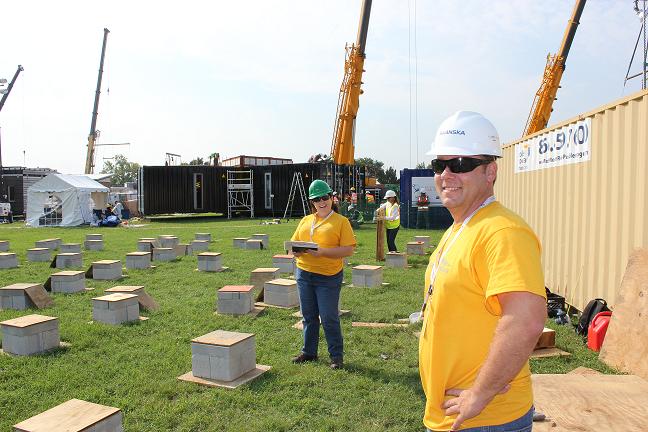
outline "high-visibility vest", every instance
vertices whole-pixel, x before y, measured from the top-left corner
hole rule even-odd
[[[388,229],[394,229],[399,227],[400,225],[400,216],[398,219],[392,220],[385,220],[385,227]],[[385,206],[386,212],[386,217],[390,217],[391,215],[392,210],[396,208],[397,207],[399,207],[398,204],[393,204],[387,203],[386,208]]]

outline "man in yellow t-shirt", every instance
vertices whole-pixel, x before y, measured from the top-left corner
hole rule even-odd
[[[529,226],[518,216],[494,200],[493,188],[497,174],[496,158],[501,157],[501,149],[497,132],[491,123],[479,113],[460,111],[444,121],[437,132],[430,154],[435,175],[435,186],[443,204],[453,216],[454,223],[444,235],[431,258],[426,272],[422,330],[419,345],[419,365],[422,385],[426,395],[424,425],[431,431],[481,431],[484,426],[490,431],[532,431],[533,400],[528,359],[543,329],[546,316],[546,303],[539,241]]]

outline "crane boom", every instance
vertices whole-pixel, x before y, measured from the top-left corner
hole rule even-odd
[[[331,150],[331,156],[335,164],[345,165],[354,164],[354,142],[355,122],[359,106],[359,97],[363,92],[361,88],[363,68],[365,57],[365,48],[372,2],[372,0],[364,0],[363,2],[356,44],[346,47],[345,68],[344,76],[340,91]]]
[[[11,81],[8,85],[6,91],[0,100],[0,111],[1,111],[6,101],[10,94],[14,84],[20,73],[20,72],[24,70],[24,68],[20,65],[18,65],[18,67]]]
[[[98,114],[98,109],[100,94],[106,46],[109,30],[105,27],[99,68],[97,84],[94,102],[93,112],[90,132],[88,138],[87,151],[85,167],[85,174],[92,174],[94,171],[95,145],[97,137],[97,133],[96,126]]]
[[[559,52],[556,54],[547,56],[547,63],[544,70],[543,77],[540,87],[535,95],[531,110],[522,137],[527,136],[545,128],[547,125],[553,108],[552,108],[560,83],[562,75],[565,69],[567,57],[571,47],[580,19],[582,13],[585,6],[586,0],[576,0],[571,18],[565,31]]]

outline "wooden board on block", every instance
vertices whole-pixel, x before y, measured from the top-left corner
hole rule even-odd
[[[617,369],[637,375],[648,380],[648,343],[645,343],[648,339],[648,309],[648,249],[637,249],[630,256],[621,284],[618,296],[600,354],[600,359],[607,364]]]
[[[28,432],[38,432],[79,431],[84,430],[107,418],[120,412],[120,409],[96,404],[76,399],[72,399],[20,423],[14,425],[15,431]]]
[[[51,275],[45,282],[43,285],[44,289],[49,292],[51,292]]]
[[[555,347],[550,348],[542,348],[534,350],[529,358],[541,358],[552,357],[565,356],[569,356],[572,354]]]
[[[251,381],[271,369],[271,366],[257,364],[255,369],[243,375],[232,381],[228,382],[195,377],[191,371],[178,377],[178,380],[180,380],[194,383],[211,387],[218,387],[230,389],[234,389]]]
[[[534,425],[534,431],[540,430],[543,425],[555,423],[555,426],[548,429],[554,432],[581,431],[639,431],[646,430],[646,420],[648,416],[648,382],[636,376],[628,375],[611,375],[548,374],[544,375],[532,375],[535,408],[546,415],[549,421]]]
[[[258,302],[258,300],[255,304],[255,306],[260,307],[265,307],[263,308],[269,307],[269,308],[288,309],[293,309],[299,306],[296,306],[298,305],[289,307],[276,305],[269,304],[262,302]]]
[[[391,323],[371,322],[352,322],[352,327],[376,328],[399,327],[408,327],[408,324],[396,323]]]
[[[105,290],[105,292],[114,293],[130,293],[138,296],[138,302],[141,308],[151,311],[158,310],[159,306],[155,300],[147,293],[145,291],[143,286],[116,286]]]
[[[339,315],[337,316],[344,316],[350,314],[351,311],[349,310],[340,309],[339,311]],[[294,317],[299,318],[303,318],[301,311],[294,312],[296,313],[290,314]]]
[[[602,375],[601,372],[597,371],[593,369],[581,366],[576,368],[569,372],[567,373],[569,374],[590,375]]]
[[[231,317],[245,316],[249,316],[256,317],[265,310],[265,307],[254,307],[249,313],[242,315],[222,314],[220,314],[216,311],[212,314],[217,315],[221,315]]]
[[[25,289],[25,292],[27,295],[37,308],[41,309],[53,306],[54,302],[45,289],[42,285],[34,285]]]
[[[546,348],[550,348],[555,347],[555,331],[548,328],[544,328],[542,333],[539,338],[534,349]]]

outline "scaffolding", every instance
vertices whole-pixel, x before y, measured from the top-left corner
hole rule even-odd
[[[227,175],[228,212],[228,218],[231,219],[234,213],[245,212],[250,212],[250,218],[254,217],[253,177],[253,170],[238,171],[228,170]]]

